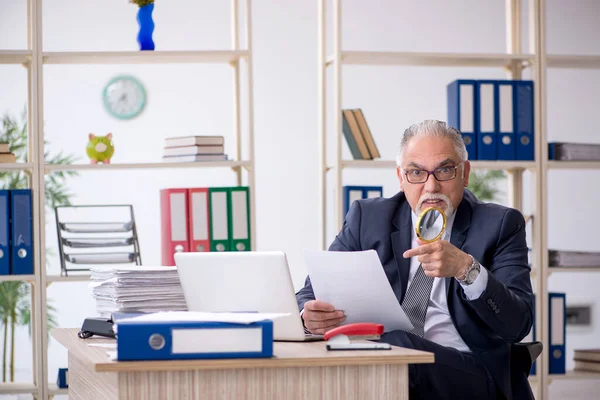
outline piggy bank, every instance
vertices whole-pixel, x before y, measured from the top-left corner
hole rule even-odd
[[[108,133],[107,135],[103,136],[97,136],[91,132],[89,135],[89,140],[86,148],[86,152],[90,160],[91,164],[96,164],[101,163],[106,164],[110,164],[110,160],[114,153],[114,147],[112,141],[112,133]]]

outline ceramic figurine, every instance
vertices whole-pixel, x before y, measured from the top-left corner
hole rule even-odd
[[[107,135],[103,136],[97,136],[91,132],[89,135],[89,139],[86,150],[87,154],[90,159],[91,164],[96,164],[101,163],[106,164],[110,164],[110,160],[114,153],[114,147],[112,141],[112,133],[108,133]]]

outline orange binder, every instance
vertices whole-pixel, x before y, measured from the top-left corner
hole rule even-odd
[[[162,266],[175,266],[174,257],[174,252],[185,252],[189,251],[188,227],[188,189],[176,188],[164,189],[160,190],[161,214],[161,244]]]
[[[189,210],[188,226],[189,248],[191,252],[206,252],[210,251],[209,221],[210,221],[209,206],[209,197],[208,188],[190,188],[188,191],[188,200]]]

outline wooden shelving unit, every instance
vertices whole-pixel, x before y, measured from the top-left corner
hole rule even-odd
[[[548,172],[552,170],[567,169],[600,170],[600,162],[574,162],[548,161],[546,98],[547,94],[546,77],[547,68],[600,69],[600,55],[554,55],[546,53],[546,0],[528,0],[529,50],[522,50],[522,4],[521,0],[506,0],[506,53],[495,54],[441,53],[359,51],[348,51],[342,48],[341,11],[342,0],[333,0],[331,10],[333,14],[333,32],[330,52],[326,54],[327,45],[326,0],[318,0],[318,40],[319,148],[319,204],[320,244],[323,250],[327,248],[326,236],[328,216],[333,212],[334,230],[341,228],[343,203],[342,192],[345,169],[396,169],[395,160],[347,160],[342,158],[342,147],[345,141],[342,130],[342,77],[345,65],[371,66],[375,69],[384,66],[415,66],[445,68],[452,67],[491,68],[496,67],[507,71],[507,79],[522,79],[523,72],[528,69],[534,81],[535,123],[535,161],[470,161],[473,169],[505,170],[509,175],[509,202],[512,207],[523,211],[523,174],[526,170],[533,175],[537,189],[531,199],[535,215],[532,228],[534,269],[531,274],[536,292],[536,321],[537,339],[545,343],[545,350],[537,361],[538,374],[530,379],[537,399],[547,399],[549,384],[555,380],[584,379],[600,379],[600,373],[570,372],[564,375],[551,375],[547,374],[548,358],[548,276],[552,273],[575,273],[600,271],[600,268],[549,268],[547,240]],[[326,187],[328,178],[333,182],[333,208],[328,210],[327,199],[331,188]],[[333,129],[328,132],[326,122],[329,116],[333,121]],[[332,136],[334,140],[332,152],[328,152],[328,140]],[[325,106],[328,98],[333,100],[333,107]],[[329,98],[327,94],[329,86],[332,91]]]
[[[45,236],[45,204],[44,191],[46,175],[59,171],[147,170],[166,169],[194,169],[203,170],[229,167],[236,176],[237,185],[242,185],[243,172],[250,190],[251,248],[256,249],[256,224],[254,150],[254,106],[252,62],[252,7],[251,0],[231,0],[231,48],[194,51],[125,51],[63,52],[45,51],[42,47],[42,0],[29,0],[27,10],[28,50],[0,50],[0,64],[21,64],[28,69],[28,88],[29,164],[0,164],[0,171],[27,171],[31,177],[31,188],[33,192],[34,244],[35,263],[33,275],[13,276],[0,276],[0,281],[21,280],[32,283],[33,298],[32,313],[33,375],[35,384],[0,383],[0,394],[14,394],[31,393],[38,400],[51,398],[58,394],[66,394],[68,390],[56,388],[56,384],[49,383],[48,368],[46,312],[46,290],[48,285],[54,282],[84,282],[89,280],[89,274],[64,277],[47,275],[46,271]],[[233,161],[186,163],[156,162],[98,165],[84,164],[62,165],[46,164],[44,157],[44,108],[43,87],[45,65],[90,65],[161,64],[170,65],[193,64],[211,64],[220,63],[230,67],[234,90],[233,107],[234,113],[233,136],[235,151],[232,155]],[[244,1],[245,14],[243,21],[239,21],[240,3]],[[247,133],[242,135],[242,111],[246,119]],[[241,159],[243,148],[247,159]],[[239,44],[245,36],[245,45]],[[244,31],[240,32],[240,26],[244,26]]]

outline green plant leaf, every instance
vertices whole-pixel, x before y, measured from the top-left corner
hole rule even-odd
[[[506,178],[506,177],[503,171],[489,170],[491,171],[482,171],[472,171],[469,177],[469,183],[468,188],[476,197],[482,201],[498,201],[498,195],[502,193],[496,186],[497,182]]]

